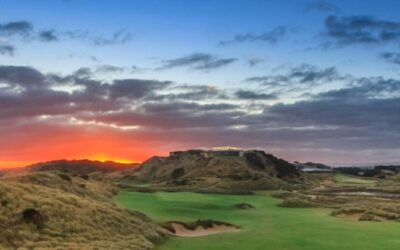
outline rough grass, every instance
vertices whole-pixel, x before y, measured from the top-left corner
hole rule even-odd
[[[318,208],[288,208],[278,207],[279,199],[258,195],[228,195],[181,193],[151,193],[121,192],[114,200],[121,206],[136,209],[161,222],[174,220],[191,222],[200,219],[210,219],[227,222],[239,226],[243,229],[239,232],[192,238],[184,238],[174,237],[156,248],[160,250],[219,250],[223,249],[236,250],[262,250],[266,249],[273,250],[334,250],[338,249],[347,250],[397,250],[400,244],[399,234],[400,230],[399,224],[395,222],[363,222],[346,220],[330,216],[331,210]],[[253,204],[255,209],[245,210],[237,209],[234,204],[245,203]]]
[[[110,185],[101,182],[85,180],[79,177],[75,177],[46,172],[46,173],[27,174],[23,173],[13,176],[4,177],[0,179],[0,249],[151,249],[155,241],[161,240],[163,233],[159,226],[142,214],[136,212],[123,210],[115,206],[109,198],[116,192]]]

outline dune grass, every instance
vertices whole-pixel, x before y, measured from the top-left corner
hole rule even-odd
[[[123,250],[127,249],[146,250],[153,249],[153,242],[162,240],[164,235],[157,224],[141,214],[121,209],[115,206],[111,199],[112,195],[116,192],[115,188],[109,184],[91,179],[87,180],[80,177],[56,171],[52,172],[11,172],[0,178],[0,250],[23,249],[49,250],[54,249],[102,249]]]
[[[142,193],[124,191],[114,198],[118,205],[143,212],[159,222],[171,220],[192,221],[199,219],[211,219],[223,221],[241,226],[243,230],[237,233],[231,233],[192,238],[183,238],[173,237],[158,247],[157,250],[216,250],[225,249],[234,250],[238,249],[259,250],[279,250],[283,249],[288,250],[302,249],[313,250],[341,249],[362,250],[385,250],[398,249],[400,245],[400,223],[380,222],[363,222],[349,221],[329,216],[330,210],[313,208],[284,208],[276,206],[281,200],[266,196],[249,196],[187,193],[183,192],[175,193]],[[235,204],[247,202],[257,209],[245,210],[235,208]]]

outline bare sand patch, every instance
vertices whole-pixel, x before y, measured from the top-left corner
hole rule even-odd
[[[198,237],[210,235],[214,234],[227,233],[231,233],[240,231],[240,227],[227,223],[218,221],[206,220],[199,220],[193,223],[186,223],[175,221],[167,222],[164,227],[173,235],[181,237]]]

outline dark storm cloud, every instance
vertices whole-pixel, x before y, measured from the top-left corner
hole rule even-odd
[[[262,93],[257,93],[253,91],[241,90],[239,90],[235,92],[235,96],[240,99],[251,100],[273,100],[277,99],[277,95],[273,93],[268,94]]]
[[[209,54],[201,53],[196,53],[175,59],[166,60],[162,62],[164,64],[159,69],[169,69],[179,67],[188,67],[192,69],[197,70],[208,71],[217,69],[222,67],[227,66],[238,60],[234,58],[221,58],[217,56]]]
[[[382,53],[381,56],[384,60],[390,63],[391,63],[395,64],[400,65],[400,53],[390,52],[385,52],[387,53]]]
[[[369,16],[350,16],[346,17],[328,16],[325,21],[326,34],[338,45],[363,44],[377,44],[395,41],[400,41],[400,22],[379,20]]]
[[[283,26],[278,26],[269,31],[262,34],[252,34],[254,33],[239,34],[235,35],[232,39],[220,42],[219,45],[226,46],[226,45],[230,45],[238,43],[251,42],[255,42],[259,41],[271,44],[274,44],[281,40],[287,33],[287,28]]]
[[[15,52],[15,47],[10,45],[0,45],[0,55],[4,55],[13,56]]]
[[[29,33],[33,31],[33,26],[30,22],[24,21],[14,21],[16,22],[11,22],[0,24],[0,34],[10,36],[17,35],[21,35],[26,36],[24,35],[29,35]]]
[[[326,1],[322,0],[314,0],[309,2],[308,2],[304,11],[307,12],[314,11],[312,10],[323,12],[335,12],[339,11],[339,8],[336,6]]]

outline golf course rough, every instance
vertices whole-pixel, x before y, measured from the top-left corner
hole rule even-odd
[[[400,222],[356,222],[333,217],[329,215],[330,209],[312,208],[285,208],[277,206],[281,200],[267,196],[255,195],[237,195],[203,194],[183,192],[169,193],[162,192],[150,193],[145,193],[122,191],[115,197],[115,201],[119,206],[142,212],[159,222],[172,221],[172,220],[190,222],[200,219],[210,219],[227,222],[239,226],[243,229],[239,232],[218,234],[201,237],[190,238],[172,237],[166,242],[158,246],[157,250],[218,250],[223,249],[236,250],[268,250],[334,250],[338,249],[345,250],[394,250],[400,249]],[[234,205],[239,203],[247,203],[257,208],[247,210],[239,209]]]

